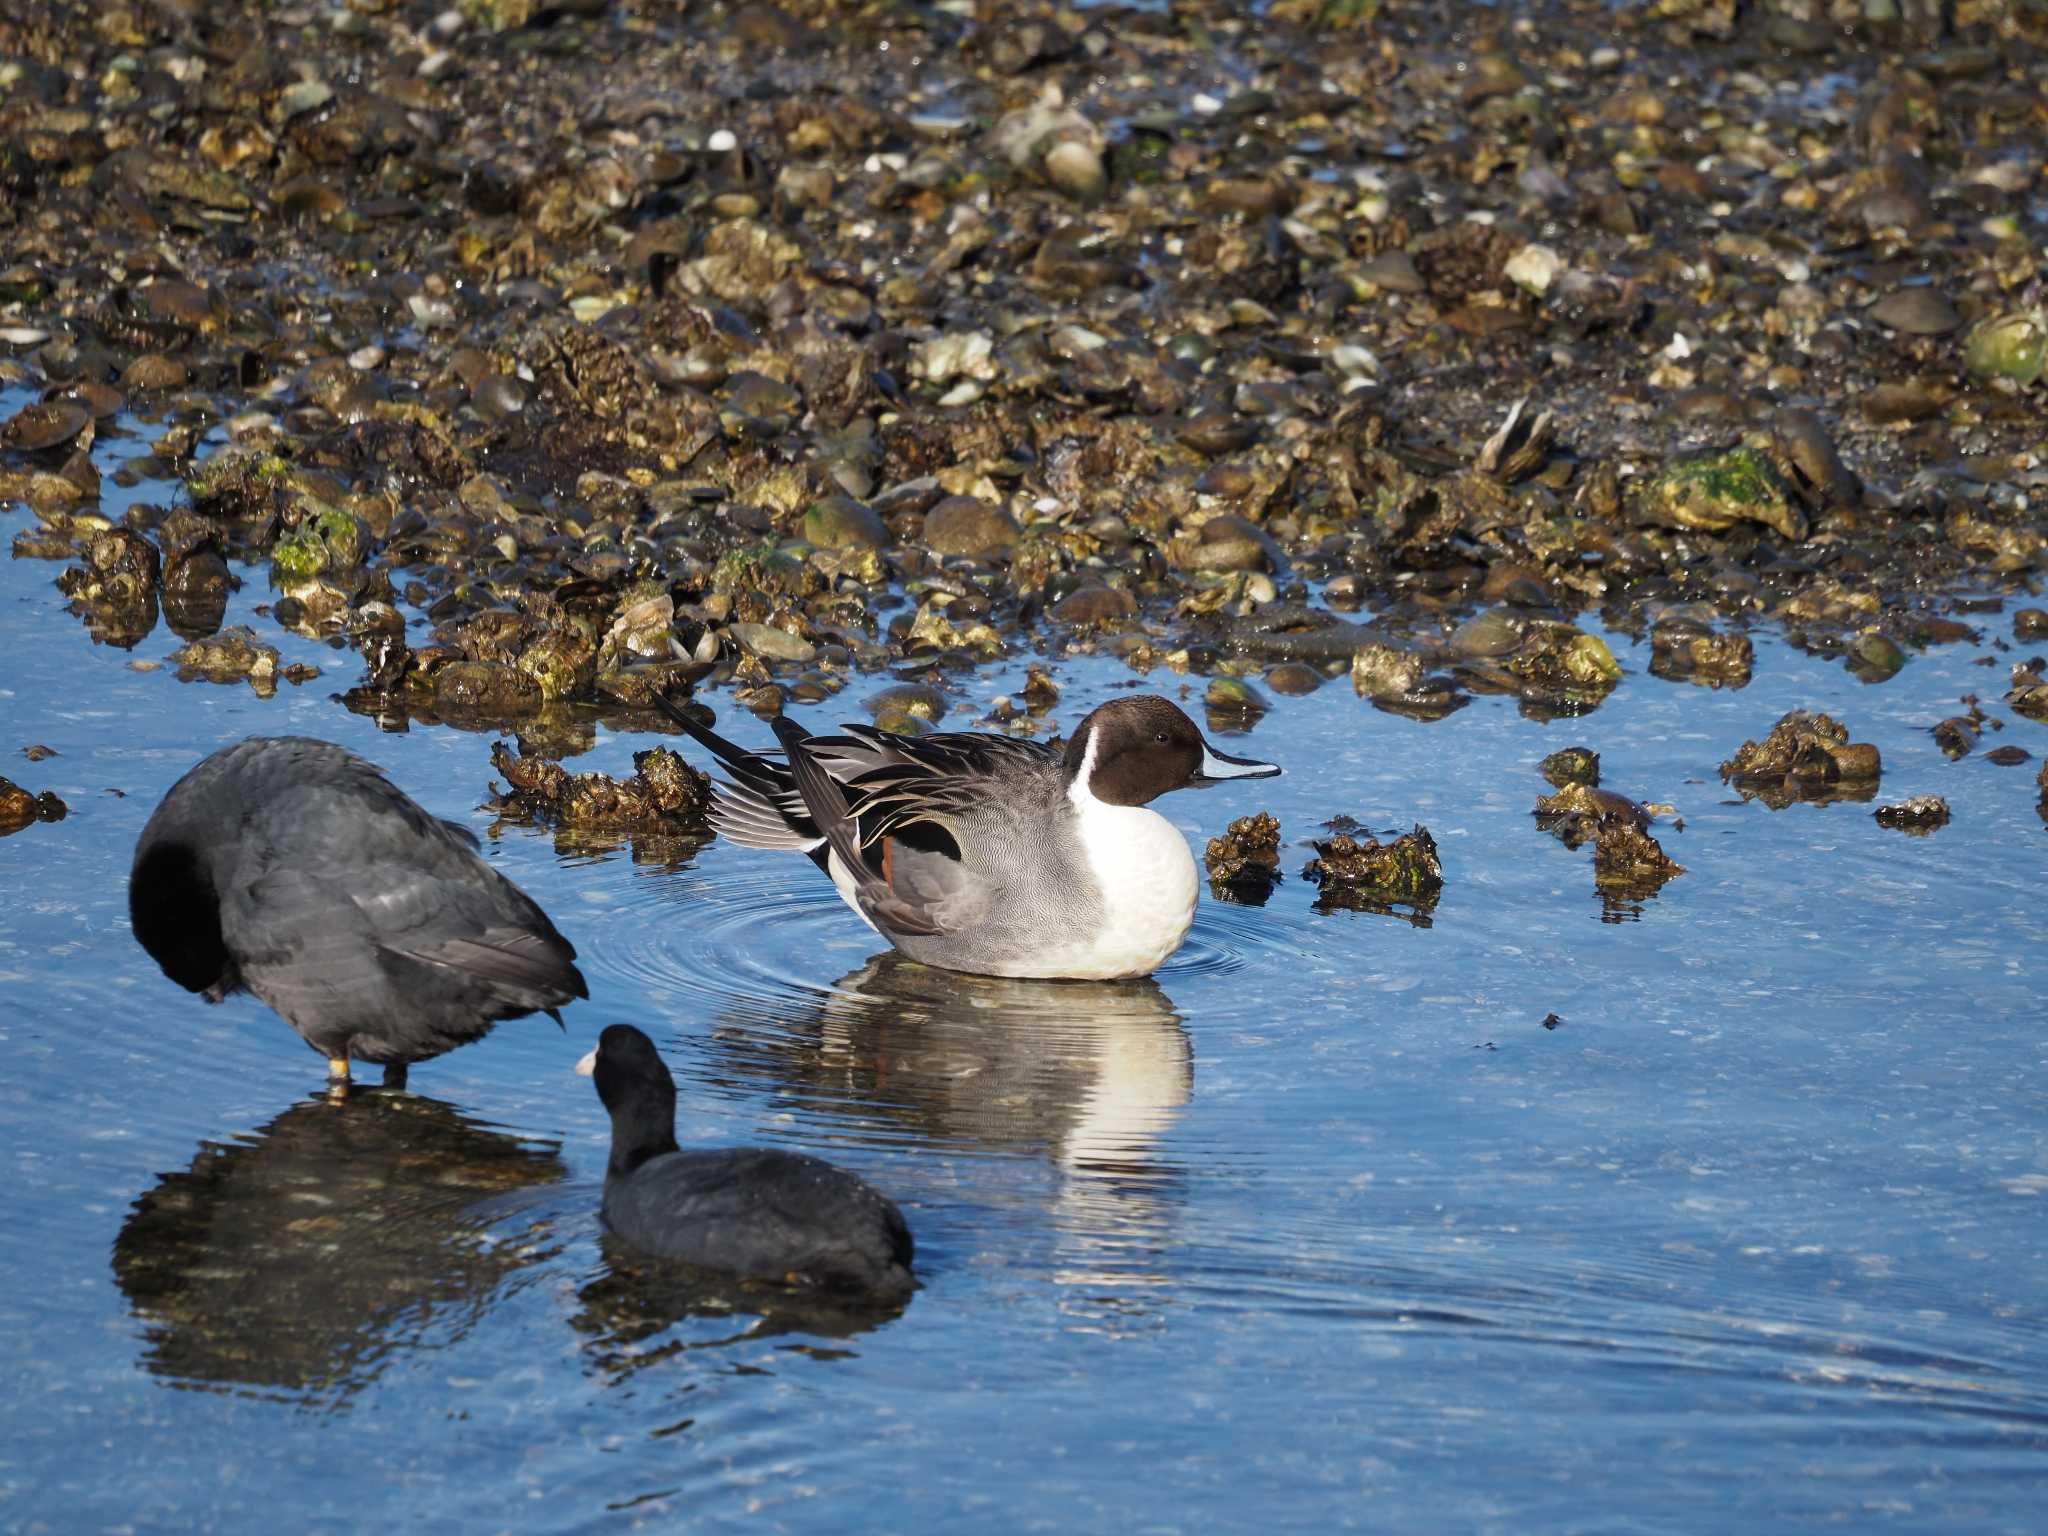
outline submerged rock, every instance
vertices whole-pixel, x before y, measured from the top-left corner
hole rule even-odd
[[[539,709],[546,700],[541,683],[517,667],[498,662],[454,661],[438,668],[431,674],[435,708],[446,716],[482,723],[512,719]]]
[[[1930,794],[1912,797],[1904,801],[1879,807],[1872,813],[1880,825],[1905,831],[1910,835],[1926,835],[1949,822],[1950,808],[1941,796]]]
[[[1754,663],[1754,648],[1749,636],[1739,633],[1718,633],[1691,616],[1664,616],[1651,629],[1652,657],[1649,668],[1651,674],[1671,681],[1684,681],[1714,688],[1742,688],[1749,683]]]
[[[0,776],[0,836],[10,835],[38,822],[53,822],[62,820],[68,813],[68,806],[53,792],[33,793]]]
[[[153,630],[159,611],[160,558],[157,549],[143,536],[127,528],[110,528],[93,534],[84,545],[84,563],[61,574],[57,584],[60,591],[72,598],[71,611],[83,618],[97,641],[131,649]]]
[[[1594,872],[1596,885],[1604,895],[1611,893],[1642,900],[1657,893],[1665,883],[1686,870],[1668,857],[1657,841],[1642,829],[1624,824],[1601,827],[1594,835]]]
[[[1537,825],[1574,850],[1592,844],[1595,888],[1602,901],[1605,917],[1633,915],[1626,904],[1647,902],[1671,879],[1685,872],[1649,833],[1653,812],[1669,807],[1650,807],[1584,782],[1566,781],[1550,796],[1538,796],[1534,812]]]
[[[1892,639],[1875,629],[1867,629],[1851,637],[1846,648],[1846,662],[1851,673],[1866,683],[1886,682],[1903,668],[1907,659],[1903,650]]]
[[[1565,782],[1550,796],[1539,796],[1533,813],[1540,828],[1551,833],[1571,848],[1579,848],[1603,827],[1628,826],[1642,831],[1650,825],[1650,813],[1644,806],[1618,793],[1581,782]]]
[[[1221,735],[1247,732],[1270,708],[1265,698],[1247,680],[1231,677],[1211,678],[1205,692],[1204,703],[1206,723]]]
[[[1561,622],[1535,621],[1527,627],[1520,647],[1505,659],[1506,670],[1520,681],[1519,692],[1525,703],[1537,705],[1559,713],[1579,713],[1600,703],[1620,680],[1623,670],[1601,638]]]
[[[1975,746],[1982,721],[1981,717],[1958,716],[1945,719],[1932,727],[1931,732],[1938,747],[1949,760],[1954,761],[1966,756]]]
[[[217,632],[224,618],[230,596],[241,585],[209,533],[202,531],[195,537],[180,540],[169,537],[167,529],[161,587],[161,601],[166,621],[173,632],[187,640],[198,640]]]
[[[937,725],[948,712],[949,702],[939,689],[924,684],[906,683],[885,688],[863,700],[863,706],[880,729],[900,734],[919,734]]]

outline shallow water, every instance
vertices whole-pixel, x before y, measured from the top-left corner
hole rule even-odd
[[[550,1531],[681,1522],[772,1528],[1691,1530],[1823,1523],[1982,1532],[2034,1528],[2048,1462],[2041,866],[2034,768],[1942,759],[1926,729],[2005,677],[1976,664],[2010,621],[1984,614],[1985,643],[1928,652],[1880,687],[1760,636],[1756,683],[1725,693],[1660,682],[1618,635],[1626,682],[1587,718],[1542,725],[1489,698],[1431,725],[1374,712],[1339,684],[1277,706],[1236,748],[1286,764],[1286,778],[1161,802],[1198,843],[1232,816],[1269,808],[1288,836],[1288,878],[1262,908],[1202,900],[1190,945],[1152,983],[1058,986],[951,978],[888,958],[804,863],[713,843],[681,867],[575,852],[484,812],[490,738],[438,728],[391,736],[334,703],[356,662],[257,618],[259,569],[229,613],[325,675],[270,699],[148,670],[178,643],[161,627],[130,653],[95,645],[52,587],[57,564],[0,563],[0,772],[66,799],[71,816],[0,841],[0,1102],[12,1193],[0,1283],[0,1499],[9,1529],[198,1531],[275,1524],[257,1489],[305,1529],[430,1520],[452,1529]],[[415,1093],[324,1102],[321,1061],[253,999],[210,1008],[166,982],[126,932],[128,850],[158,796],[201,754],[252,732],[321,734],[374,758],[431,811],[465,822],[580,946],[593,995],[557,1030],[531,1018],[413,1072]],[[758,1294],[685,1292],[606,1247],[593,1216],[608,1126],[573,1061],[610,1020],[648,1028],[678,1074],[685,1145],[764,1140],[827,1154],[897,1196],[917,1232],[922,1289],[898,1316],[837,1316]],[[1885,754],[1882,800],[1939,791],[1955,821],[1927,839],[1884,830],[1855,802],[1772,811],[1725,791],[1713,766],[1799,705],[1832,711]],[[1687,873],[1631,908],[1602,905],[1589,861],[1533,828],[1538,757],[1574,741],[1601,751],[1606,785],[1679,810],[1657,833]],[[1430,923],[1315,909],[1296,842],[1341,811],[1382,832],[1431,827],[1449,882]],[[1062,662],[1063,724],[1132,680],[1118,665]],[[606,733],[578,765],[625,773],[643,740]],[[973,719],[1020,668],[972,679],[948,725]],[[2015,716],[1998,742],[2048,752],[2048,731]],[[804,722],[857,718],[863,682]],[[726,708],[733,735],[765,744],[766,727]]]

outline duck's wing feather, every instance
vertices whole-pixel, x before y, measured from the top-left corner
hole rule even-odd
[[[775,726],[787,756],[791,739],[803,741],[805,753],[834,781],[844,787],[865,844],[916,816],[898,814],[913,808],[921,784],[933,809],[971,802],[986,791],[986,779],[1025,767],[1041,770],[1058,762],[1059,752],[1045,743],[985,733],[958,732],[912,737],[859,725],[847,725],[839,735],[809,735],[787,722]],[[657,694],[653,702],[681,729],[713,753],[730,775],[730,782],[714,782],[714,820],[719,833],[742,846],[820,853],[828,841],[788,761],[738,747]],[[869,798],[889,823],[870,832],[867,823]]]
[[[899,936],[934,936],[970,926],[985,914],[991,896],[986,882],[957,858],[957,844],[944,807],[927,802],[914,812],[909,801],[887,804],[877,813],[857,812],[848,790],[866,807],[873,794],[866,785],[868,778],[899,773],[932,784],[945,783],[904,767],[872,769],[849,786],[838,781],[811,751],[812,742],[795,723],[777,719],[775,728],[784,745],[799,789],[828,846],[836,875],[843,872],[857,905],[882,932]],[[944,834],[940,840],[914,834],[913,823],[921,823]],[[902,838],[900,871],[897,839]]]
[[[886,769],[920,772],[933,777],[976,779],[998,778],[1024,767],[1041,769],[1060,760],[1060,752],[1044,742],[980,732],[937,733],[913,737],[857,725],[843,727],[844,735],[808,738],[812,749],[842,781],[861,781],[871,772]]]

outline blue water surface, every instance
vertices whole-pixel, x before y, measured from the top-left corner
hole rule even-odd
[[[2048,730],[2001,709],[2010,613],[1976,614],[1983,641],[1928,650],[1877,687],[1760,631],[1755,682],[1724,692],[1659,681],[1623,635],[1624,683],[1588,717],[1542,724],[1495,697],[1428,724],[1375,711],[1340,681],[1275,707],[1230,748],[1285,764],[1285,778],[1161,801],[1198,846],[1233,816],[1270,809],[1284,827],[1287,877],[1263,907],[1203,899],[1189,946],[1151,983],[1076,987],[961,981],[890,961],[806,862],[713,843],[683,863],[568,847],[487,811],[490,737],[431,726],[393,735],[337,703],[358,663],[263,618],[259,567],[229,613],[321,676],[276,692],[177,680],[162,627],[129,652],[96,643],[53,586],[58,563],[0,562],[0,773],[67,801],[71,815],[0,841],[0,1122],[11,1198],[0,1272],[0,1517],[12,1531],[751,1529],[1004,1531],[2038,1529],[2048,1466],[2042,868],[2036,776]],[[414,1069],[411,1094],[323,1099],[321,1060],[251,998],[210,1007],[164,980],[127,931],[129,850],[157,798],[201,755],[250,733],[313,733],[372,757],[427,808],[477,829],[490,860],[539,899],[582,950],[591,1000]],[[594,1219],[609,1126],[573,1061],[616,1019],[648,1029],[678,1074],[685,1145],[769,1141],[831,1156],[896,1196],[916,1229],[923,1288],[898,1316],[821,1317],[753,1296],[656,1301]],[[1884,754],[1881,801],[1939,792],[1954,820],[1929,838],[1883,829],[1858,802],[1770,810],[1723,787],[1715,765],[1792,707],[1828,709]],[[1603,903],[1589,858],[1536,830],[1537,760],[1573,742],[1598,749],[1610,788],[1675,808],[1655,832],[1686,873],[1634,903]],[[1448,881],[1430,920],[1316,909],[1300,843],[1341,812],[1382,833],[1429,827]],[[1199,704],[1202,681],[1083,656],[1056,660],[1062,726],[1132,683]],[[1928,730],[1978,694],[2033,762],[1946,761]],[[1022,682],[1023,657],[960,681],[951,726]],[[602,730],[577,767],[626,774],[649,739]],[[800,721],[829,726],[887,678],[858,678]],[[735,737],[766,746],[767,727],[714,698]]]

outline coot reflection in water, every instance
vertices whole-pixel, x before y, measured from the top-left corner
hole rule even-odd
[[[838,1122],[861,1140],[912,1141],[931,1151],[1049,1159],[1059,1180],[1051,1213],[1059,1244],[1053,1267],[1062,1281],[1129,1287],[1160,1284],[1159,1265],[1185,1178],[1161,1145],[1193,1091],[1190,1040],[1170,999],[1156,981],[1088,982],[994,978],[937,970],[890,951],[875,957],[798,1012],[784,1003],[771,1023],[753,1009],[731,1008],[704,1034],[680,1042],[704,1055],[711,1083],[767,1084],[811,1121]],[[993,1231],[976,1235],[992,1249],[1015,1236]]]
[[[647,1367],[698,1350],[716,1350],[784,1335],[802,1335],[812,1339],[847,1340],[900,1318],[912,1299],[908,1292],[885,1298],[841,1295],[698,1269],[670,1260],[648,1258],[607,1233],[599,1238],[605,1266],[579,1290],[572,1326],[588,1337],[593,1362],[608,1380],[620,1383]],[[677,1326],[693,1319],[708,1326],[686,1331]],[[813,1355],[831,1351],[797,1345]]]
[[[344,1097],[319,1096],[299,1103],[256,1132],[224,1144],[203,1143],[190,1169],[167,1174],[139,1198],[112,1246],[113,1275],[144,1328],[144,1362],[151,1371],[181,1382],[243,1388],[338,1409],[405,1351],[442,1348],[470,1332],[509,1276],[549,1254],[547,1241],[506,1241],[477,1207],[488,1198],[563,1180],[567,1171],[553,1144],[519,1139],[470,1120],[448,1105],[413,1095],[359,1087]]]

